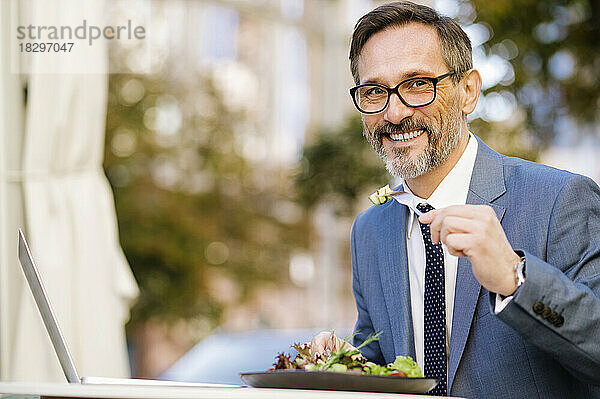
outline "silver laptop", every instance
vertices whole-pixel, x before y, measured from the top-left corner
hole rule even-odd
[[[151,385],[185,387],[207,387],[211,388],[218,387],[232,388],[242,386],[236,385],[182,382],[159,380],[134,379],[118,378],[92,377],[80,377],[77,371],[64,338],[61,332],[56,318],[53,311],[48,297],[45,291],[23,232],[19,228],[19,258],[23,271],[44,323],[67,380],[70,383],[122,385],[142,385],[146,386]]]

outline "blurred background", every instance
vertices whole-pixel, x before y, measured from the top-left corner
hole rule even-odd
[[[81,373],[238,383],[236,372],[268,369],[276,353],[324,328],[350,333],[355,319],[348,240],[353,217],[370,205],[366,195],[393,180],[363,138],[361,123],[347,92],[352,83],[348,62],[349,37],[358,18],[382,2],[365,0],[205,0],[63,1],[60,13],[56,3],[10,0],[0,4],[2,37],[2,172],[2,237],[0,365],[2,380],[62,378],[20,273],[16,257],[16,226],[24,225],[50,294],[56,295],[58,312]],[[420,2],[458,20],[472,40],[475,66],[483,76],[483,93],[471,120],[471,130],[496,150],[600,179],[600,0],[433,0]],[[64,18],[75,27],[86,17],[113,26],[129,19],[145,27],[146,39],[96,42],[83,53],[45,62],[15,52],[15,25],[29,25],[33,19]],[[32,377],[31,362],[44,365]]]

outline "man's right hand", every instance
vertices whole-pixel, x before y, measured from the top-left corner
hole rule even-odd
[[[317,356],[317,354],[321,355],[325,354],[329,355],[337,350],[344,345],[344,349],[351,350],[356,348],[350,344],[346,343],[332,332],[324,331],[319,333],[311,340],[310,347],[310,352],[313,359]]]

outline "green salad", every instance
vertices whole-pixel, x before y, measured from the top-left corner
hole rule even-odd
[[[361,348],[378,339],[379,334],[372,334],[357,348],[353,348],[347,349],[345,344],[349,342],[349,338],[347,338],[338,350],[330,354],[325,353],[312,356],[310,352],[310,343],[291,345],[298,353],[292,361],[291,355],[281,353],[276,356],[274,367],[269,370],[299,369],[310,370],[338,372],[350,372],[360,374],[364,374],[388,376],[417,377],[424,377],[418,365],[411,357],[405,356],[397,356],[394,362],[386,365],[379,365],[366,360],[360,351]]]

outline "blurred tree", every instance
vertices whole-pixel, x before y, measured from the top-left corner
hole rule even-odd
[[[375,190],[391,180],[382,162],[364,138],[361,117],[357,113],[346,121],[345,125],[334,131],[320,131],[304,149],[301,167],[296,179],[296,184],[299,200],[306,208],[311,208],[322,200],[327,199],[336,202],[336,211],[345,216],[349,216],[353,214],[357,196],[368,190]]]
[[[171,324],[183,319],[191,324],[197,339],[218,325],[225,307],[233,307],[241,303],[265,281],[287,281],[290,252],[306,246],[301,220],[289,220],[275,212],[278,203],[286,200],[289,177],[275,169],[252,164],[241,155],[239,135],[248,119],[240,110],[233,110],[225,105],[225,100],[210,78],[201,75],[176,79],[161,75],[111,75],[110,83],[105,154],[105,169],[114,191],[121,243],[141,289],[141,296],[133,309],[129,328],[134,329],[149,320],[161,320]]]
[[[484,91],[484,94],[507,91],[513,94],[525,116],[521,123],[511,125],[486,122],[480,119],[473,122],[476,129],[493,135],[516,136],[520,138],[512,152],[517,154],[530,148],[529,157],[535,157],[535,148],[543,148],[559,136],[562,142],[573,142],[595,130],[584,128],[598,125],[600,119],[600,0],[507,0],[497,1],[475,0],[464,0],[459,3],[464,12],[458,14],[463,23],[475,22],[487,27],[491,37],[482,45],[487,56],[498,56],[510,62],[514,73],[499,84]],[[518,146],[524,141],[520,135],[525,130],[533,140],[529,146]]]

